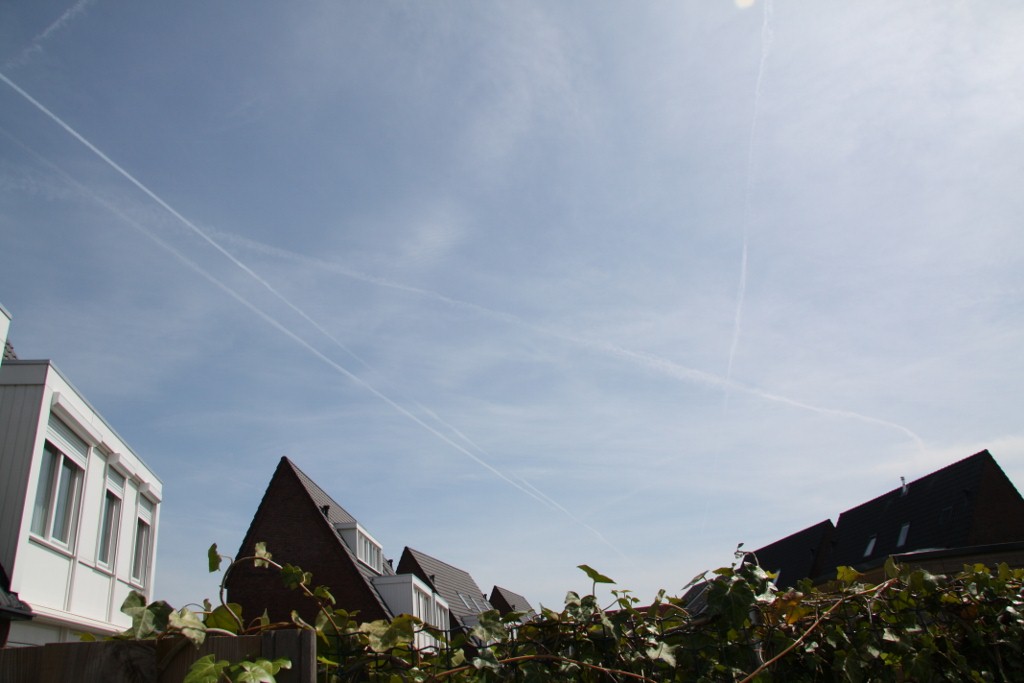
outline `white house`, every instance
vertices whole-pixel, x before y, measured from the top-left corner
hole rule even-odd
[[[130,625],[130,620],[118,610],[131,589],[152,597],[153,570],[162,495],[162,483],[50,361],[7,359],[0,366],[0,562],[10,579],[10,590],[31,607],[33,619],[10,622],[8,646],[74,641],[82,631],[102,636],[116,633]],[[0,332],[6,333],[9,316],[0,307]]]

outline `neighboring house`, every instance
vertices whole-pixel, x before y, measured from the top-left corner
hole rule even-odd
[[[494,609],[469,573],[417,550],[405,547],[398,566],[398,572],[414,574],[427,583],[448,602],[450,609],[451,627],[453,631],[470,629],[476,624],[481,613]]]
[[[799,580],[809,577],[817,577],[823,573],[823,563],[827,556],[834,534],[835,527],[830,520],[825,520],[754,551],[753,555],[760,566],[776,574],[775,584],[781,588],[793,588]]]
[[[118,610],[131,589],[151,597],[162,483],[49,360],[19,360],[5,338],[10,315],[0,313],[0,332],[4,332],[4,357],[0,369],[0,564],[11,579],[6,589],[31,609],[31,620],[11,621],[7,645],[27,645],[77,640],[82,631],[105,637],[125,629],[132,622]]]
[[[837,566],[851,566],[866,573],[878,572],[887,558],[893,556],[899,561],[941,572],[957,570],[965,563],[995,563],[1005,561],[1015,566],[1024,566],[1024,499],[988,451],[984,450],[841,513],[835,527],[827,520],[753,552],[761,566],[771,571],[781,570],[780,585],[790,587],[803,577],[822,581],[834,578]]]
[[[495,585],[492,590],[489,600],[490,604],[504,616],[512,612],[517,612],[523,615],[521,619],[523,622],[532,618],[536,615],[535,610],[525,597],[509,590]]]
[[[242,543],[237,557],[251,557],[257,542],[265,542],[275,560],[297,566],[312,573],[314,586],[325,585],[337,601],[337,608],[357,613],[360,621],[388,620],[401,613],[411,614],[442,630],[448,629],[450,605],[430,585],[411,573],[396,572],[385,556],[381,544],[348,512],[287,458],[283,457],[279,462]],[[277,572],[245,563],[235,567],[227,578],[228,600],[242,606],[244,619],[250,620],[266,612],[272,621],[289,621],[293,609],[310,624],[316,619],[317,602],[284,588]],[[422,633],[416,644],[422,648],[434,642]]]

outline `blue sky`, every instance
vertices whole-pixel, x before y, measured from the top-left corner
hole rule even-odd
[[[148,3],[83,0],[0,2],[0,301],[14,316],[10,336],[21,358],[51,358],[163,479],[157,593],[177,605],[215,594],[204,555],[210,542],[234,552],[280,456],[288,455],[362,522],[395,559],[406,544],[467,569],[487,591],[495,583],[554,607],[569,589],[590,588],[575,565],[587,562],[647,599],[661,587],[676,593],[699,571],[729,563],[737,542],[755,548],[987,447],[1019,486],[1024,480],[1024,434],[1019,415],[1024,333],[1024,135],[1024,7],[1015,2],[797,2],[521,3],[266,2]]]

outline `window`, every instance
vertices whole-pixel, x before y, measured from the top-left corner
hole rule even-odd
[[[148,574],[150,541],[150,525],[142,519],[138,519],[137,522],[135,544],[131,575],[133,580],[140,584],[143,584]]]
[[[869,539],[866,547],[864,553],[864,557],[867,557],[871,555],[875,547],[877,536],[873,534]]]
[[[97,550],[97,562],[107,566],[113,566],[116,558],[116,552],[119,535],[122,501],[125,483],[125,477],[108,466],[107,485],[100,524],[99,539],[99,546]]]
[[[358,543],[357,558],[380,574],[382,570],[382,559],[381,548],[362,533],[357,533]]]
[[[906,543],[909,530],[910,526],[909,522],[902,524],[899,534],[897,542],[897,547],[903,547]]]
[[[153,518],[154,504],[145,497],[139,496],[139,514],[137,519],[131,576],[132,580],[141,585],[145,584],[148,578],[150,569],[152,541],[151,536],[151,523]]]
[[[114,554],[116,547],[120,520],[121,500],[114,492],[108,489],[105,498],[100,533],[100,543],[97,556],[98,562],[108,566],[113,564]]]
[[[77,525],[83,475],[83,469],[77,463],[62,452],[49,440],[45,444],[31,527],[32,534],[67,547],[72,548]]]

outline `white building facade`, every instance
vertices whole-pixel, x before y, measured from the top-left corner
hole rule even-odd
[[[10,578],[10,590],[31,607],[34,616],[30,621],[12,621],[7,646],[75,641],[83,631],[102,637],[123,630],[132,623],[118,608],[132,589],[151,597],[163,484],[49,361],[7,359],[0,366],[0,561]]]

